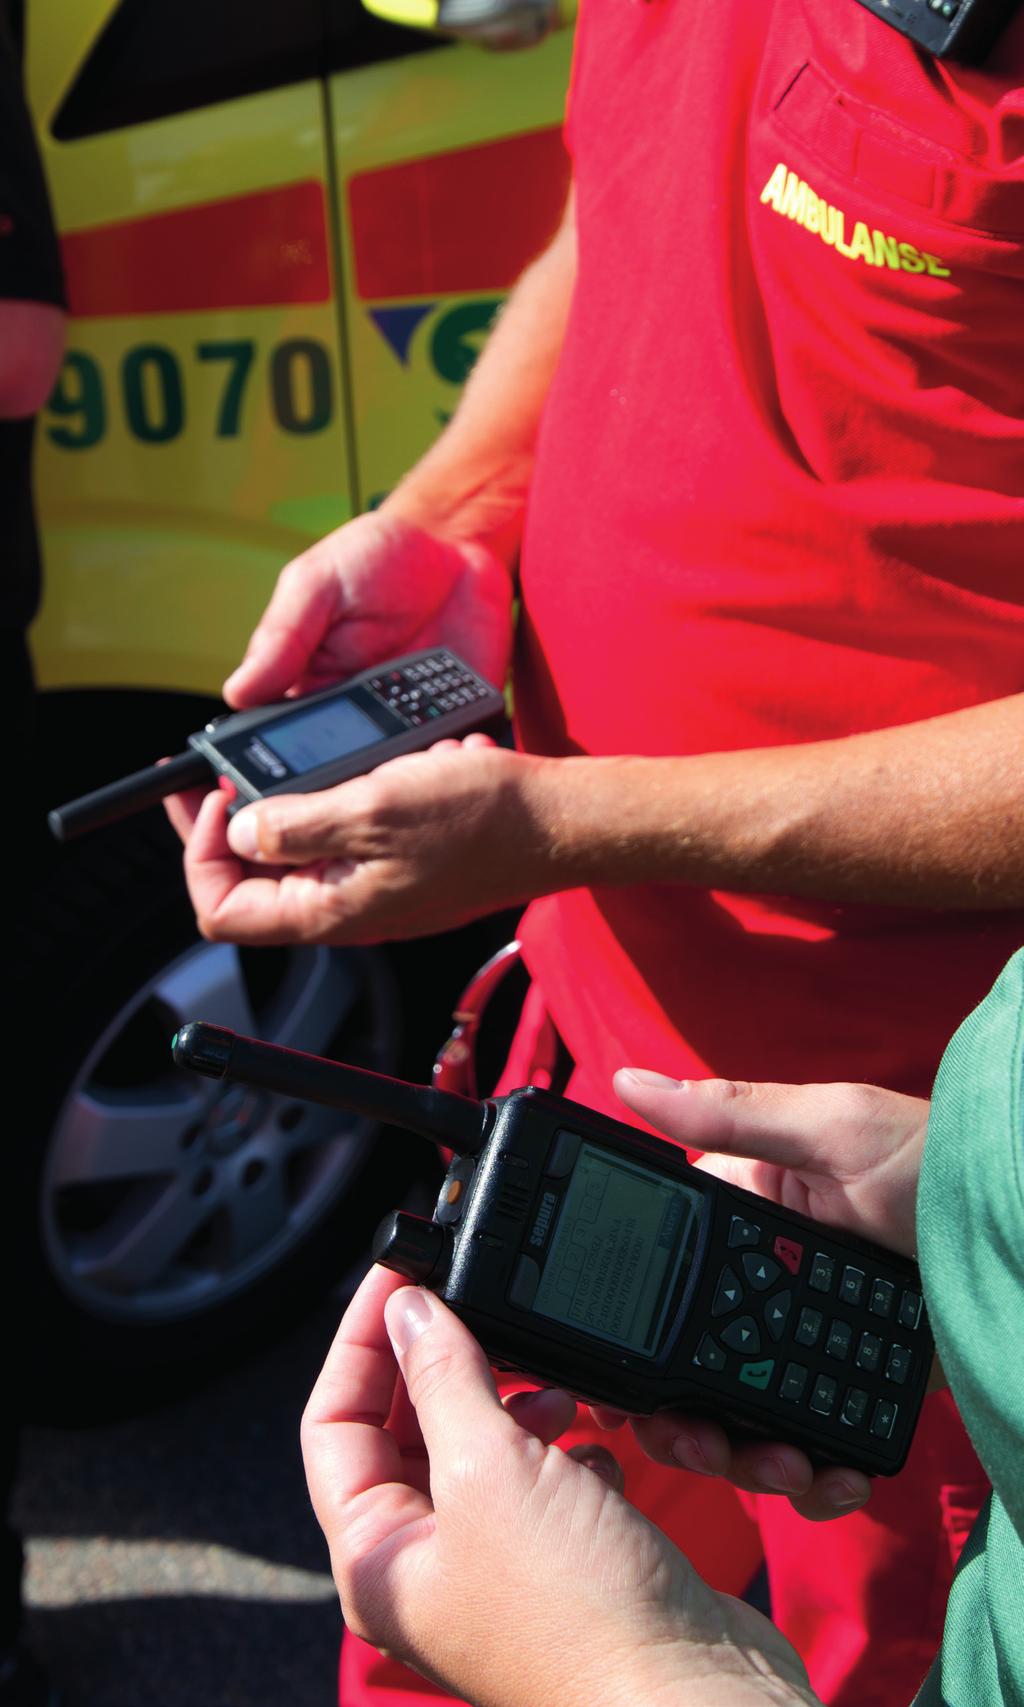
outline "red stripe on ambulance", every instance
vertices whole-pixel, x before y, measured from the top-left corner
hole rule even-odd
[[[268,306],[329,301],[331,293],[323,185],[315,180],[71,232],[61,242],[71,314],[82,318]]]

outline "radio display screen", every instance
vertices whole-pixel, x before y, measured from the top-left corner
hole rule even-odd
[[[384,738],[383,732],[373,719],[345,695],[312,709],[270,724],[261,731],[261,739],[289,768],[293,774],[301,775],[322,765],[367,747]]]
[[[539,1313],[645,1356],[655,1356],[677,1281],[692,1265],[704,1201],[702,1192],[595,1145],[583,1144],[561,1205],[532,1309]]]

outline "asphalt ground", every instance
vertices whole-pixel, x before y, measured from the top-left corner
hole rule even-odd
[[[322,1538],[308,1505],[299,1450],[298,1419],[344,1306],[342,1293],[321,1304],[285,1342],[168,1407],[87,1431],[31,1427],[25,1434],[14,1514],[28,1547],[26,1636],[72,1707],[318,1707],[334,1707],[341,1621]]]

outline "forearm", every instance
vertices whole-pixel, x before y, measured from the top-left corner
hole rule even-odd
[[[548,870],[542,877],[543,888],[673,882],[743,891],[783,893],[833,901],[906,904],[931,908],[996,909],[1024,904],[1024,799],[1016,775],[1024,734],[1024,694],[915,724],[820,743],[680,758],[623,758],[540,761],[524,779],[527,810]]]
[[[550,246],[523,275],[502,312],[471,375],[455,415],[441,437],[388,498],[382,510],[452,538],[486,543],[510,564],[517,553],[540,416],[559,356],[575,278],[576,260],[575,224],[571,198],[561,228]]]

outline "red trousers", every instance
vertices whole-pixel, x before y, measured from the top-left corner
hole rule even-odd
[[[657,1466],[643,1456],[628,1428],[604,1435],[585,1416],[561,1442],[567,1446],[597,1439],[616,1454],[625,1472],[625,1495],[677,1544],[709,1584],[730,1594],[742,1595],[763,1558],[767,1564],[773,1618],[804,1658],[814,1689],[830,1707],[908,1707],[941,1642],[946,1602],[958,1554],[989,1486],[948,1392],[927,1399],[908,1463],[898,1478],[877,1479],[867,1508],[823,1525],[806,1522],[781,1497],[740,1495],[727,1483]],[[342,1645],[339,1685],[340,1707],[420,1707],[443,1692],[348,1634]],[[533,1041],[543,1012],[535,986],[529,993],[501,1089],[528,1082]],[[608,1098],[577,1069],[567,1092],[583,1104],[608,1108]],[[508,1381],[512,1391],[525,1383]]]

